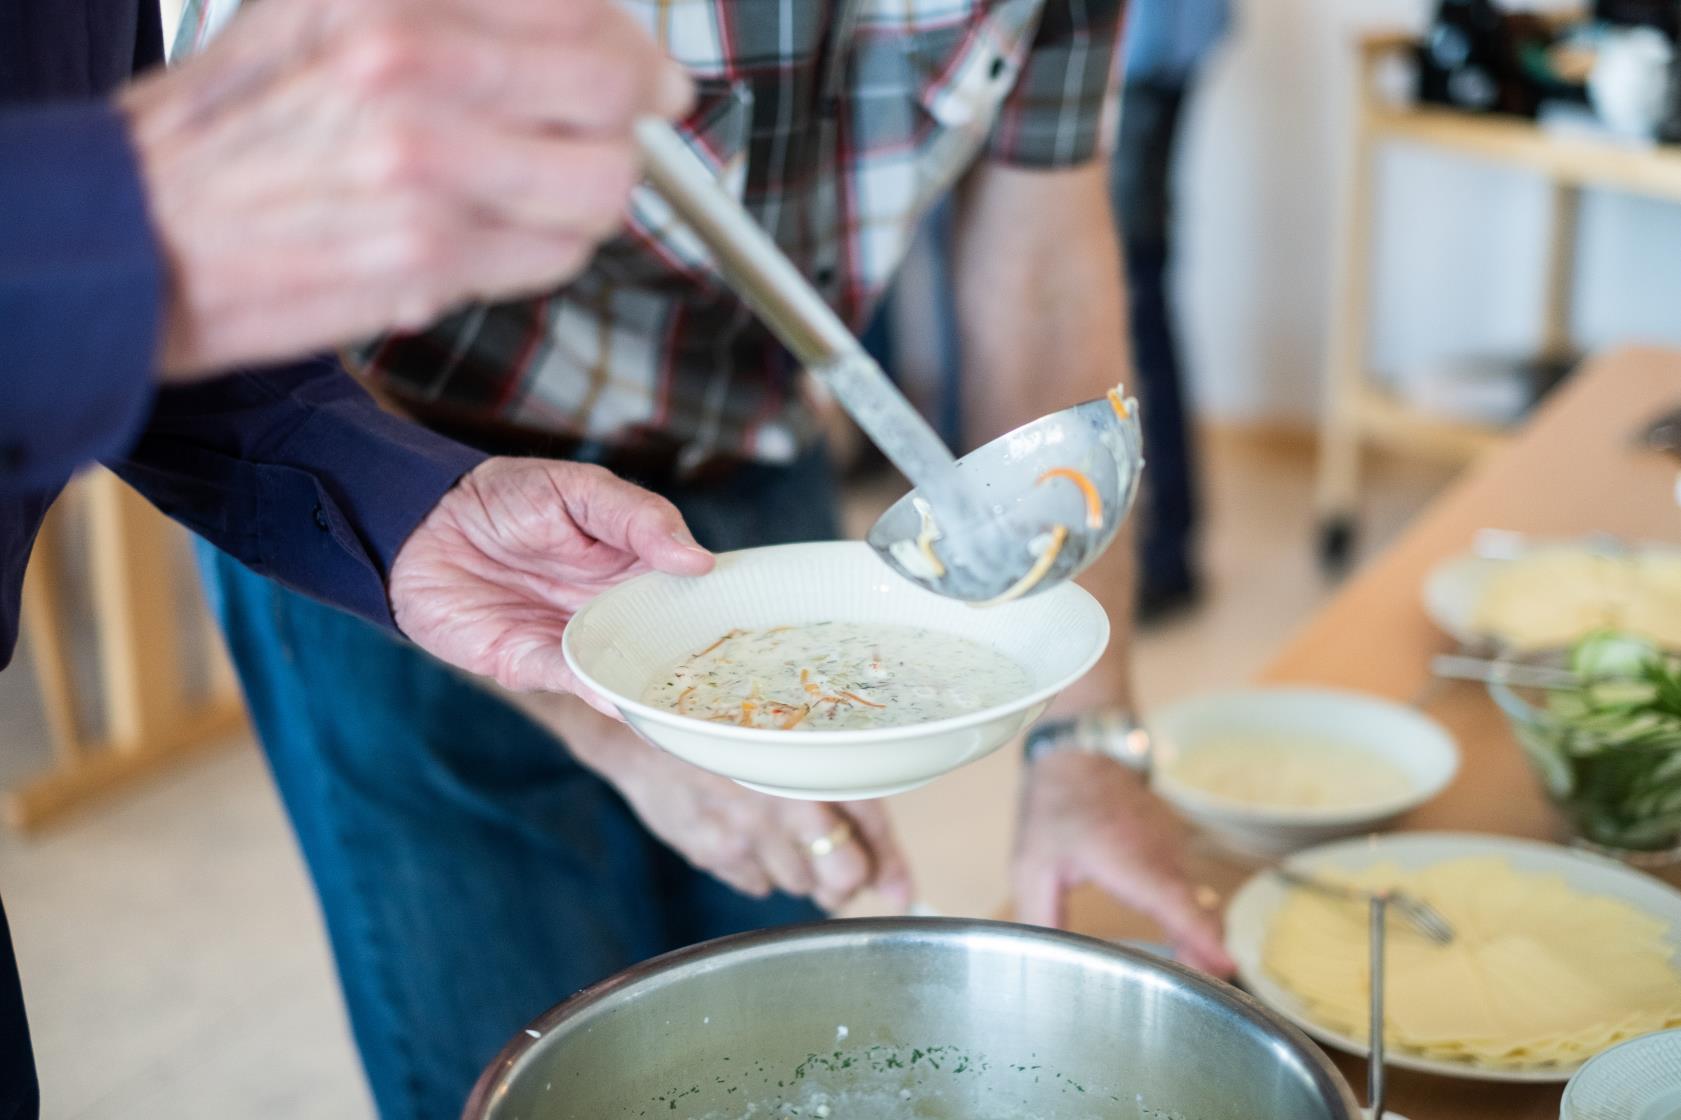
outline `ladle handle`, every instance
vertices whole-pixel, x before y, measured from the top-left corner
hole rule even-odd
[[[957,481],[950,450],[868,354],[853,333],[740,203],[721,187],[712,174],[665,120],[645,117],[636,123],[636,136],[649,181],[714,255],[727,281],[786,346],[822,382],[878,448],[946,518],[946,527],[971,524],[978,520],[972,499]]]
[[[860,342],[770,237],[720,184],[668,123],[655,117],[638,120],[635,130],[647,178],[714,255],[731,288],[746,299],[769,328],[808,367],[822,367],[861,350]]]

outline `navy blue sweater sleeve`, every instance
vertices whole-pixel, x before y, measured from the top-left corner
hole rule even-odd
[[[138,170],[119,115],[101,102],[0,111],[0,402],[0,498],[40,492],[61,482],[79,463],[121,452],[133,441],[148,410],[162,301],[162,265],[148,219]]]
[[[447,489],[483,456],[381,411],[335,362],[325,360],[158,391],[152,382],[163,288],[161,259],[149,224],[139,174],[118,113],[101,103],[6,110],[0,117],[0,499],[40,504],[81,464],[101,458],[159,507],[261,573],[383,625],[392,625],[384,581],[401,544]],[[0,636],[8,650],[15,621],[15,572],[9,572],[0,596]],[[20,569],[34,521],[11,508],[21,540],[11,542]]]
[[[394,626],[384,586],[393,560],[411,532],[461,476],[485,458],[482,454],[386,413],[333,361],[323,359],[282,369],[240,374],[199,385],[162,390],[140,440],[129,454],[107,464],[165,512],[264,575],[386,627]]]

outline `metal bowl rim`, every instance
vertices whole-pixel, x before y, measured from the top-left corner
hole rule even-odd
[[[726,936],[668,952],[631,966],[579,991],[533,1020],[507,1043],[481,1074],[462,1112],[463,1120],[483,1120],[500,1089],[522,1059],[553,1030],[593,1008],[619,992],[649,980],[670,969],[726,957],[755,946],[854,935],[890,935],[932,930],[997,937],[1007,934],[1103,955],[1174,976],[1214,1002],[1224,1004],[1249,1026],[1265,1034],[1269,1029],[1308,1073],[1315,1088],[1342,1106],[1350,1120],[1364,1116],[1351,1088],[1325,1052],[1298,1027],[1245,992],[1172,960],[1096,937],[1037,926],[995,920],[945,917],[838,918],[783,926]]]

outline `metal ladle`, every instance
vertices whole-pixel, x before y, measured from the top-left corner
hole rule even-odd
[[[978,584],[966,572],[949,570],[945,522],[930,515],[934,507],[921,488],[902,497],[879,518],[867,536],[868,543],[900,574],[935,591],[982,605],[1028,596],[1072,578],[1100,556],[1114,539],[1135,498],[1144,461],[1136,405],[1116,395],[1056,412],[992,441],[957,461],[958,474],[980,497],[988,512],[1023,535],[1028,548],[1016,554],[1015,578]],[[1027,558],[1033,561],[1025,570],[1018,566]]]
[[[898,572],[939,594],[980,604],[1016,598],[1055,586],[1093,561],[1112,540],[1135,495],[1141,458],[1135,406],[1118,396],[1056,413],[990,444],[958,462],[804,276],[664,120],[638,121],[636,132],[648,180],[711,252],[729,284],[800,361],[804,363],[916,489],[884,515],[868,536],[872,546]]]

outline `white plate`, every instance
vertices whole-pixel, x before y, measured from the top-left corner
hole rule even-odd
[[[1605,536],[1574,538],[1526,538],[1511,534],[1487,533],[1491,540],[1501,541],[1502,555],[1485,555],[1475,552],[1467,552],[1439,562],[1430,570],[1421,589],[1422,606],[1433,623],[1463,645],[1481,647],[1499,644],[1493,636],[1476,630],[1474,623],[1478,607],[1492,578],[1525,551],[1577,548],[1587,554],[1664,554],[1681,559],[1681,550],[1658,544],[1630,544]]]
[[[1302,852],[1287,861],[1290,866],[1308,872],[1356,872],[1386,861],[1410,870],[1471,856],[1502,855],[1519,872],[1558,874],[1571,889],[1624,901],[1668,923],[1675,961],[1681,962],[1681,892],[1611,860],[1550,844],[1480,833],[1401,833],[1340,842]],[[1238,964],[1241,983],[1257,998],[1327,1045],[1362,1056],[1368,1052],[1364,1043],[1314,1023],[1299,999],[1267,974],[1261,963],[1267,931],[1288,890],[1276,877],[1264,871],[1251,878],[1232,898],[1226,911],[1226,947]],[[1393,1066],[1456,1078],[1508,1082],[1556,1083],[1568,1080],[1581,1065],[1532,1069],[1507,1069],[1427,1058],[1390,1046],[1385,1055]]]
[[[1357,806],[1288,807],[1250,804],[1211,794],[1176,780],[1171,764],[1156,767],[1151,781],[1156,791],[1185,818],[1238,852],[1273,857],[1345,836],[1368,833],[1433,798],[1452,781],[1459,767],[1459,752],[1450,734],[1439,724],[1408,706],[1359,692],[1319,688],[1278,687],[1237,690],[1191,697],[1150,714],[1151,739],[1164,758],[1178,752],[1192,753],[1207,739],[1255,734],[1339,743],[1381,759],[1407,775],[1409,788],[1397,796]]]
[[[1483,646],[1491,643],[1492,639],[1476,630],[1473,623],[1478,606],[1493,576],[1511,561],[1465,553],[1440,562],[1431,569],[1422,587],[1422,599],[1425,612],[1434,624],[1464,646]]]
[[[1071,582],[1020,601],[983,609],[927,592],[896,575],[862,542],[824,542],[747,550],[721,555],[714,571],[696,579],[649,573],[625,582],[589,602],[566,628],[563,644],[566,660],[584,683],[615,704],[631,726],[651,742],[688,762],[763,792],[803,799],[844,800],[883,796],[908,790],[997,749],[1037,720],[1055,694],[1087,673],[1108,644],[1109,622],[1097,600]],[[991,646],[1025,668],[1030,679],[1029,691],[967,715],[901,727],[845,731],[779,731],[704,722],[640,702],[655,674],[730,629],[808,624],[821,621],[892,624],[940,631]]]

